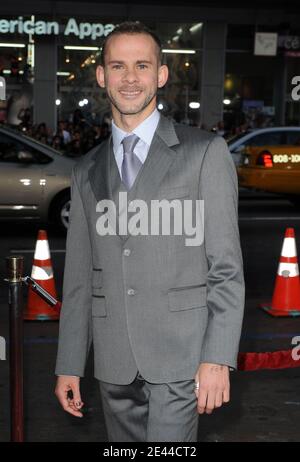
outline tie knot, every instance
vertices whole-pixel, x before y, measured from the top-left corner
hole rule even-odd
[[[133,134],[132,135],[126,136],[122,141],[123,146],[124,150],[124,153],[132,153],[135,146],[139,140],[139,138],[137,135]]]

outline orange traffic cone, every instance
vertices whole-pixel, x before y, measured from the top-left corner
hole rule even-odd
[[[295,233],[293,228],[287,228],[286,230],[280,258],[272,301],[271,303],[264,303],[259,306],[273,316],[300,316],[300,282],[295,237]]]
[[[35,250],[31,276],[34,280],[55,298],[57,298],[54,278],[53,273],[49,247],[47,236],[47,232],[44,230],[39,230]],[[57,320],[59,317],[59,313],[49,305],[36,293],[29,286],[28,293],[28,300],[26,309],[24,315],[24,320]]]

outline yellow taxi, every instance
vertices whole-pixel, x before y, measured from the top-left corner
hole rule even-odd
[[[242,154],[240,164],[237,168],[239,183],[240,187],[253,188],[274,193],[292,195],[300,195],[300,145],[282,145],[280,146],[266,146],[246,147]]]

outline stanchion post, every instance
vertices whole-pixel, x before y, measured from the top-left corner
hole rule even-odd
[[[22,283],[24,260],[22,256],[12,256],[6,258],[7,278],[8,285],[10,329],[9,354],[10,366],[10,392],[11,400],[10,404],[11,412],[11,442],[24,442],[24,411],[23,388],[23,308]]]

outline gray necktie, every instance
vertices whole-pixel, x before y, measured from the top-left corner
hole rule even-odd
[[[128,190],[130,190],[141,167],[142,163],[139,158],[135,155],[133,151],[135,146],[140,139],[137,135],[133,134],[124,138],[122,142],[124,150],[124,156],[122,166],[122,181]]]

